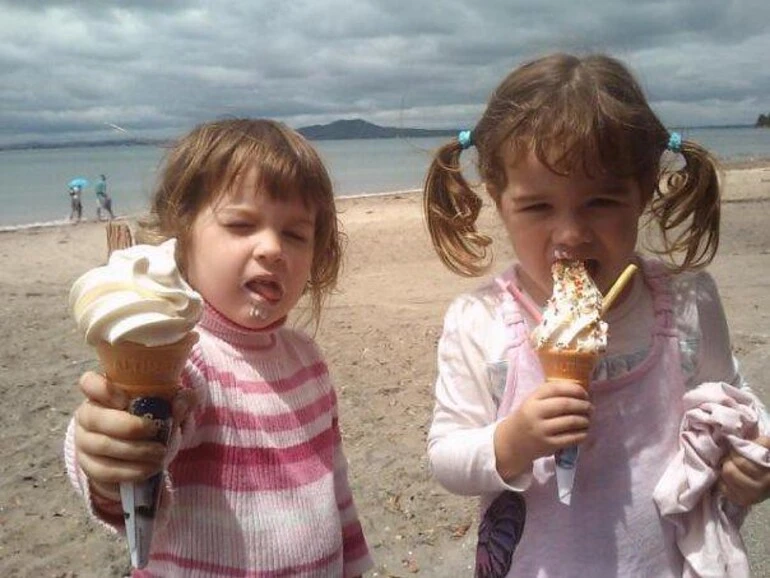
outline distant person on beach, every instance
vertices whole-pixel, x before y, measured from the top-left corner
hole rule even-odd
[[[434,248],[449,269],[464,276],[478,276],[488,268],[489,238],[476,229],[482,198],[462,172],[460,154],[475,145],[478,173],[506,229],[517,261],[476,290],[456,298],[447,311],[439,344],[434,416],[427,439],[432,474],[452,493],[481,496],[481,518],[476,560],[476,577],[748,576],[748,561],[738,532],[748,507],[770,497],[770,425],[762,403],[749,389],[732,354],[727,322],[714,280],[702,269],[714,258],[719,240],[720,194],[715,158],[699,145],[667,130],[651,109],[637,81],[621,62],[605,55],[577,56],[555,53],[515,68],[495,89],[477,126],[439,148],[426,176],[424,212]],[[631,262],[640,269],[604,318],[609,326],[608,349],[596,366],[588,391],[574,381],[547,381],[529,337],[552,290],[551,267],[557,259],[581,260],[603,294]],[[560,502],[557,492],[554,452],[580,445],[570,506]],[[662,231],[664,261],[637,253],[638,222],[648,216]]]
[[[109,219],[115,219],[112,209],[112,200],[107,191],[106,175],[100,174],[100,179],[95,186],[95,192],[97,200],[97,216],[98,220],[102,221],[102,211],[105,211],[109,215]]]
[[[187,281],[205,299],[204,314],[196,328],[200,338],[188,360],[174,407],[176,430],[167,448],[154,439],[154,423],[127,413],[128,399],[99,373],[83,374],[79,388],[87,398],[76,411],[66,435],[65,458],[69,475],[94,517],[117,530],[124,528],[118,483],[141,481],[164,469],[165,489],[156,523],[149,564],[138,576],[236,575],[241,576],[359,576],[373,566],[348,481],[348,465],[343,451],[336,395],[326,362],[313,339],[288,324],[288,318],[303,295],[307,300],[306,313],[317,326],[323,303],[336,285],[343,255],[331,180],[317,152],[302,136],[282,124],[268,120],[230,119],[200,125],[169,150],[148,218],[141,222],[140,241],[153,243],[176,237],[178,264]]]
[[[82,216],[81,186],[71,186],[69,189],[69,194],[71,202],[71,212],[68,220],[78,222],[81,220]]]

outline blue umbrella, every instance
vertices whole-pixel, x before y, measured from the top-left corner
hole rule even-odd
[[[82,189],[89,185],[89,181],[82,177],[78,177],[73,179],[68,183],[68,187],[71,188],[78,187]]]

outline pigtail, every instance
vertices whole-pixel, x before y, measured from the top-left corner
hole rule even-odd
[[[434,248],[444,264],[454,272],[467,277],[477,276],[483,273],[489,266],[487,247],[492,243],[489,237],[478,232],[475,225],[483,204],[481,197],[472,189],[465,179],[460,168],[460,156],[464,147],[456,140],[442,146],[436,153],[427,173],[424,187],[423,208],[428,228]]]
[[[666,255],[683,254],[682,262],[675,266],[677,271],[700,268],[709,264],[715,256],[719,242],[720,212],[720,196],[719,173],[716,161],[710,153],[696,143],[689,141],[682,141],[679,150],[684,160],[684,166],[667,175],[663,191],[658,183],[655,196],[650,207],[650,212],[662,234],[663,249],[658,252]]]

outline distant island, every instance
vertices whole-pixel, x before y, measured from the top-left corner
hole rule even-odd
[[[358,139],[373,139],[407,137],[436,137],[456,135],[458,131],[454,129],[423,129],[400,127],[384,127],[359,119],[333,121],[331,124],[306,126],[296,130],[310,140],[335,140]]]
[[[770,128],[770,114],[766,115],[762,114],[760,114],[755,125],[755,127],[762,128]]]
[[[451,136],[456,135],[458,131],[453,129],[423,129],[403,127],[394,127],[380,126],[360,119],[336,120],[326,125],[314,125],[298,128],[298,132],[310,140],[333,140],[368,139],[436,137]],[[49,149],[60,148],[87,147],[151,145],[162,146],[172,143],[169,139],[149,139],[134,138],[130,139],[104,139],[96,141],[57,143],[34,142],[6,145],[0,145],[0,150]]]

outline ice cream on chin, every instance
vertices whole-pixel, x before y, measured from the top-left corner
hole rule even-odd
[[[185,281],[178,270],[175,259],[175,240],[171,239],[158,246],[138,245],[113,252],[106,265],[92,269],[76,280],[70,291],[69,300],[75,319],[88,344],[96,348],[108,377],[135,397],[160,394],[160,388],[173,391],[190,350],[198,336],[193,330],[202,313],[203,299]]]
[[[601,319],[603,297],[591,278],[583,262],[576,260],[556,260],[552,267],[553,291],[545,306],[540,323],[533,330],[531,336],[533,345],[537,352],[547,379],[568,379],[576,381],[587,388],[594,365],[607,346],[607,324]]]

